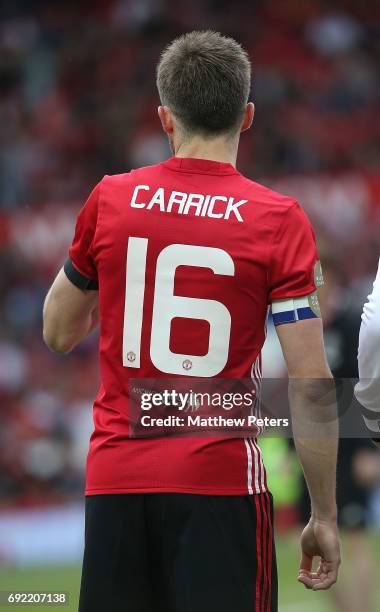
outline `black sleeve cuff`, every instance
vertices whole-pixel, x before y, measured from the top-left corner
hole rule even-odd
[[[70,258],[68,258],[64,265],[64,271],[68,279],[77,287],[82,290],[98,290],[99,288],[98,281],[90,279],[79,272],[74,266]]]

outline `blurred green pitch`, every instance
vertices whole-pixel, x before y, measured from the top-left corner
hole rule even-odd
[[[80,572],[80,568],[76,566],[62,567],[53,566],[25,569],[0,569],[0,590],[37,591],[68,591],[70,601],[68,606],[59,606],[17,605],[0,606],[0,611],[9,612],[13,609],[34,611],[59,610],[63,612],[77,612]],[[279,570],[280,605],[279,612],[334,612],[327,593],[314,593],[307,591],[296,581],[298,566],[298,544],[296,535],[288,535],[286,536],[278,536],[276,541]],[[380,567],[380,533],[372,534],[368,535],[371,537],[376,555],[376,567]],[[377,585],[377,596],[375,609],[380,611],[380,585]],[[344,561],[344,537],[343,539],[343,563]]]

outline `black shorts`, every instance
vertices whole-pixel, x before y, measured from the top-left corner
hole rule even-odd
[[[273,509],[271,495],[266,493],[250,496],[218,496],[183,494],[123,494],[88,496],[86,502],[85,546],[79,608],[80,612],[217,612],[277,612],[277,576],[275,550],[273,538]]]

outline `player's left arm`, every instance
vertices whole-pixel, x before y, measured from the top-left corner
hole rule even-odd
[[[50,349],[59,353],[68,353],[98,325],[98,275],[94,249],[101,183],[99,183],[92,192],[78,215],[73,242],[69,250],[69,258],[64,267],[59,272],[48,293],[44,304],[43,315],[43,337],[45,342]]]
[[[336,514],[336,501],[335,497],[338,424],[334,383],[325,355],[323,339],[323,329],[316,290],[323,282],[314,233],[308,219],[298,204],[294,203],[286,212],[271,244],[268,300],[272,307],[273,320],[280,340],[289,375],[289,399],[295,445],[310,493],[312,516],[301,537],[302,557],[298,579],[309,589],[317,590],[330,588],[337,578],[340,559]],[[313,557],[319,557],[320,563],[317,572],[312,572]]]
[[[45,300],[43,312],[43,338],[48,347],[56,353],[68,353],[82,340],[90,334],[96,327],[98,323],[98,291],[83,290],[74,285],[67,277],[62,267],[53,283]]]

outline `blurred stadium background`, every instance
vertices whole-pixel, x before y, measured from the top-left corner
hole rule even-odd
[[[50,354],[41,341],[41,308],[49,283],[65,258],[77,211],[101,176],[160,161],[170,153],[156,117],[155,65],[162,47],[181,32],[209,27],[232,35],[245,45],[253,61],[253,99],[256,104],[256,119],[252,131],[242,137],[238,168],[252,178],[299,199],[315,226],[328,281],[323,298],[327,347],[331,368],[341,376],[355,376],[356,346],[361,307],[373,280],[380,251],[380,139],[378,58],[379,4],[369,1],[282,0],[275,2],[234,0],[105,0],[52,2],[44,0],[1,2],[0,17],[0,579],[0,589],[60,590],[71,592],[70,610],[76,609],[83,535],[83,491],[85,455],[92,426],[91,406],[98,384],[96,337],[91,337],[67,359]],[[278,539],[281,612],[322,611],[351,608],[338,595],[308,594],[296,581],[298,557],[297,538],[302,510],[302,479],[292,449],[278,440],[264,444],[278,510]],[[354,559],[358,559],[365,577],[380,564],[380,459],[368,449],[350,447],[344,461],[347,498],[353,485],[360,488],[364,502],[351,504],[343,535],[344,584],[359,588]],[[271,327],[265,352],[265,376],[281,376],[285,372]],[[372,600],[353,608],[357,612],[380,609],[379,585],[368,580],[367,590]]]

